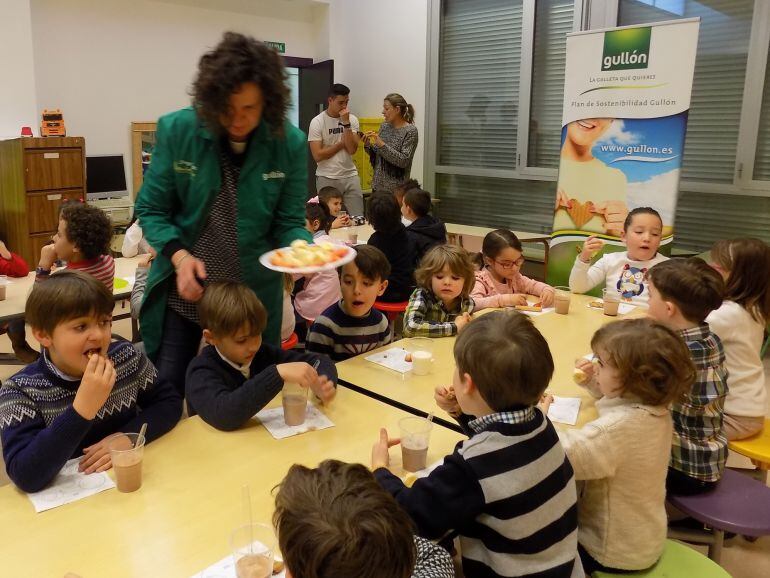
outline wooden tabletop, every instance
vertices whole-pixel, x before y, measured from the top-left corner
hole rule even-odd
[[[475,226],[446,223],[447,232],[451,242],[461,242],[462,237],[467,237],[482,238],[495,229]],[[330,236],[338,240],[345,241],[349,241],[352,234],[357,235],[357,243],[366,243],[374,231],[370,224],[333,229],[329,232]],[[550,238],[549,234],[520,231],[513,231],[516,236],[523,242],[547,242]],[[452,240],[453,237],[459,241]]]
[[[358,356],[337,364],[338,374],[343,383],[385,402],[420,415],[434,412],[437,418],[453,421],[448,415],[436,406],[433,395],[436,386],[451,384],[455,365],[452,351],[455,337],[433,338],[434,365],[432,373],[426,376],[416,376],[409,372],[402,374],[365,360],[366,355]],[[603,325],[616,319],[644,315],[643,311],[638,308],[624,316],[613,317],[605,316],[601,310],[587,308],[587,304],[596,298],[583,295],[573,295],[569,315],[548,313],[533,318],[534,323],[549,343],[555,366],[555,373],[547,391],[557,395],[581,398],[581,409],[577,426],[597,418],[593,399],[587,391],[574,383],[572,377],[575,359],[590,353],[590,340],[596,330]],[[409,339],[404,339],[380,349],[398,346],[409,348]]]
[[[0,322],[22,317],[24,313],[27,297],[35,281],[35,271],[22,278],[13,278],[9,277],[7,286],[6,299],[0,302]],[[137,263],[140,257],[127,258],[121,257],[115,260],[115,279],[129,280],[128,285],[122,285],[112,290],[116,300],[130,298]]]
[[[324,412],[336,426],[277,441],[256,421],[236,432],[219,432],[195,417],[184,420],[171,432],[145,448],[143,487],[130,495],[111,490],[38,514],[25,494],[10,485],[0,489],[0,557],[3,575],[18,578],[61,578],[69,571],[85,578],[115,577],[141,577],[188,578],[231,553],[228,543],[230,531],[246,522],[242,506],[242,485],[249,484],[254,521],[270,522],[273,510],[273,489],[294,462],[312,467],[329,458],[369,465],[371,448],[382,425],[396,434],[398,420],[408,414],[342,387],[337,397]],[[431,464],[450,452],[463,436],[436,424],[432,432],[427,464]],[[395,446],[390,452],[394,473],[402,475],[400,450]]]

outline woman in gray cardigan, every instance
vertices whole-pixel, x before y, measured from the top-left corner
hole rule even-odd
[[[409,179],[412,161],[418,141],[418,131],[414,123],[414,109],[400,94],[392,93],[385,97],[383,105],[383,115],[385,119],[380,128],[379,133],[372,131],[365,134],[365,149],[369,154],[374,170],[374,174],[372,182],[372,190],[392,192],[394,188],[405,180]]]

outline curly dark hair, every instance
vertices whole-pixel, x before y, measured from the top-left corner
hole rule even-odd
[[[62,205],[60,218],[66,222],[66,235],[68,240],[79,249],[85,259],[93,259],[101,255],[110,254],[110,244],[113,234],[113,229],[110,218],[100,209],[75,200]]]
[[[198,115],[212,132],[220,136],[224,131],[220,121],[220,116],[227,113],[230,96],[245,83],[254,83],[261,89],[264,103],[262,119],[267,122],[275,135],[281,135],[289,101],[289,91],[285,69],[281,58],[277,52],[254,38],[233,32],[225,32],[222,40],[213,50],[206,53],[200,58],[197,76],[191,89],[193,105]]]

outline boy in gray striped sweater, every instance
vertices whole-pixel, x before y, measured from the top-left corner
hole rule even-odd
[[[384,428],[372,452],[372,468],[378,481],[412,517],[421,536],[437,540],[454,531],[459,535],[464,573],[467,578],[529,576],[556,578],[580,577],[584,575],[577,553],[577,511],[574,475],[552,424],[536,406],[552,376],[553,361],[546,341],[526,316],[512,311],[496,311],[473,321],[458,338],[454,347],[456,366],[452,387],[436,389],[438,405],[456,416],[471,437],[460,443],[428,477],[418,479],[410,489],[387,469],[389,439]]]

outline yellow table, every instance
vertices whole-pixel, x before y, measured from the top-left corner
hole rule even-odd
[[[27,297],[35,281],[35,271],[22,278],[9,278],[6,300],[0,302],[0,322],[22,317],[24,313]],[[115,260],[115,279],[125,279],[134,277],[139,257],[128,258],[120,257]],[[129,298],[134,283],[130,282],[125,285],[116,287],[113,291],[116,301]]]
[[[338,374],[342,384],[380,400],[420,415],[436,412],[437,420],[453,420],[436,406],[433,396],[435,386],[451,384],[455,365],[452,350],[456,338],[437,338],[433,340],[434,346],[434,370],[427,376],[415,376],[410,373],[402,374],[365,360],[366,355],[355,357],[337,364]],[[597,418],[593,399],[587,391],[573,383],[572,375],[576,359],[591,352],[590,341],[595,331],[603,325],[616,319],[644,315],[643,311],[637,308],[625,316],[614,318],[603,315],[602,311],[588,308],[587,303],[595,298],[583,295],[573,295],[569,315],[545,314],[533,318],[534,323],[548,341],[555,364],[554,376],[548,390],[553,394],[581,398],[581,409],[577,426]],[[397,346],[408,347],[408,338],[380,349]]]
[[[447,234],[449,243],[455,244],[463,246],[463,237],[470,237],[482,239],[490,232],[495,229],[474,226],[446,223]],[[342,241],[348,241],[351,234],[357,235],[357,242],[361,244],[366,243],[374,231],[370,224],[332,229],[329,234],[335,239]],[[515,235],[523,242],[540,242],[545,244],[546,256],[548,249],[548,243],[550,239],[550,235],[539,233],[520,231],[514,231]]]
[[[0,575],[18,578],[59,578],[71,571],[85,578],[112,577],[189,577],[230,554],[228,542],[230,531],[243,523],[242,485],[249,484],[255,521],[270,521],[273,510],[272,490],[294,462],[314,466],[327,457],[369,465],[371,447],[382,425],[395,433],[398,420],[408,414],[341,387],[336,400],[324,411],[336,426],[277,441],[257,422],[237,432],[218,432],[196,417],[184,420],[170,433],[146,447],[143,488],[129,495],[112,490],[36,515],[30,500],[13,486],[0,487]],[[439,426],[433,428],[428,459],[429,465],[449,453],[463,436]],[[398,447],[390,450],[395,473],[402,474]]]

